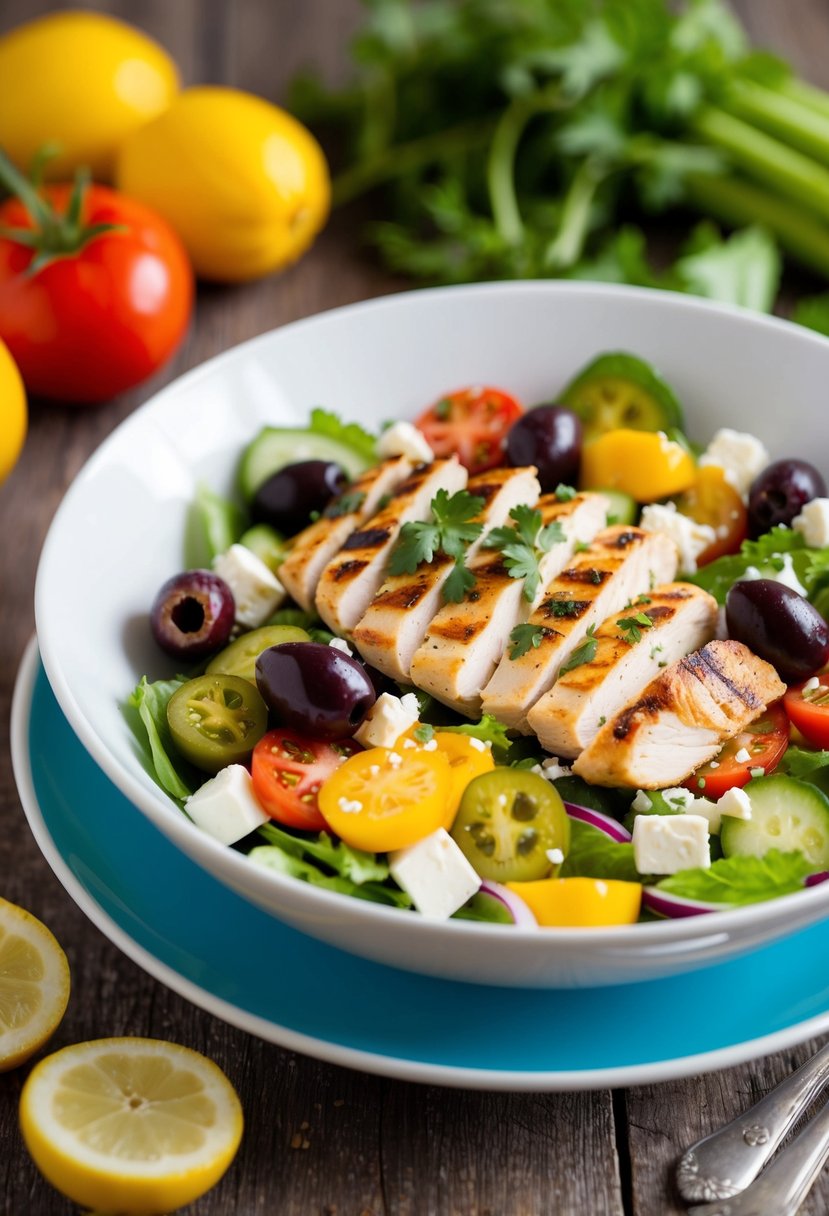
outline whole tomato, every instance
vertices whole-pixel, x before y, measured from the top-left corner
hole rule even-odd
[[[143,205],[104,186],[90,185],[82,173],[73,184],[55,184],[36,189],[0,154],[0,181],[17,195],[0,204],[0,338],[6,343],[30,393],[77,404],[97,404],[143,381],[172,356],[186,332],[192,308],[193,274],[181,241],[163,219]]]

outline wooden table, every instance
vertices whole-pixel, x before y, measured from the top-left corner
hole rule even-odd
[[[191,1209],[192,1213],[291,1216],[592,1216],[666,1216],[683,1211],[672,1188],[672,1166],[683,1147],[750,1104],[814,1050],[813,1044],[722,1073],[625,1091],[554,1095],[496,1095],[398,1083],[324,1065],[251,1038],[200,1011],[140,971],[89,923],[60,887],[32,840],[15,791],[6,740],[10,698],[17,664],[33,626],[32,593],[37,558],[46,529],[64,492],[90,453],[129,412],[166,381],[236,343],[287,321],[399,287],[362,255],[349,218],[337,217],[302,264],[281,276],[237,290],[202,290],[195,324],[183,349],[156,381],[99,410],[76,411],[35,403],[23,458],[0,492],[0,719],[0,894],[29,908],[55,930],[69,956],[75,986],[66,1017],[52,1043],[56,1047],[105,1035],[147,1035],[178,1040],[210,1055],[225,1069],[242,1096],[248,1127],[239,1156],[223,1182]],[[115,0],[89,4],[138,23],[166,45],[180,65],[186,82],[224,82],[279,100],[291,75],[311,59],[332,75],[344,71],[344,44],[359,15],[356,0]],[[824,0],[743,0],[737,5],[755,39],[787,55],[808,78],[829,87],[829,8]],[[74,1210],[43,1182],[26,1154],[17,1129],[17,1104],[25,1069],[0,1077],[0,1213],[10,1216],[59,1216]],[[0,32],[53,7],[47,0],[0,0]],[[829,1172],[802,1211],[823,1214],[829,1209]]]

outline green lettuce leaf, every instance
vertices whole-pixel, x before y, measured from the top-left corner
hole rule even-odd
[[[149,682],[144,675],[126,703],[128,721],[139,742],[149,770],[164,790],[174,798],[182,802],[193,793],[201,781],[195,777],[193,768],[177,755],[167,721],[166,710],[170,698],[186,681],[185,677]],[[137,717],[128,711],[137,711]]]
[[[351,448],[363,457],[369,465],[377,462],[376,439],[357,422],[344,422],[334,413],[319,407],[312,410],[308,429],[314,433],[334,439]]]
[[[374,854],[353,849],[342,841],[336,842],[326,833],[322,832],[316,837],[299,837],[283,830],[272,822],[260,828],[259,833],[267,842],[298,858],[306,856],[324,864],[337,874],[359,885],[373,881],[381,882],[389,878],[388,864]]]
[[[735,906],[760,902],[801,890],[805,879],[813,868],[801,853],[771,850],[761,857],[736,855],[716,861],[707,869],[688,869],[663,879],[657,885],[657,889],[686,898]]]
[[[571,836],[570,849],[559,871],[559,877],[591,877],[636,882],[643,881],[635,866],[633,856],[633,847],[631,843],[618,843],[611,840],[601,831],[593,826],[577,820],[571,820]]]
[[[307,882],[315,886],[369,901],[405,908],[412,906],[410,897],[399,889],[376,882],[357,883],[339,874],[329,875],[312,863],[276,845],[256,846],[248,855],[251,861],[266,868]]]
[[[829,766],[829,751],[804,749],[796,746],[789,746],[780,762],[778,771],[796,778],[808,779],[811,774]]]
[[[224,552],[243,535],[247,526],[245,514],[237,504],[219,495],[201,482],[197,488],[195,497],[189,509],[185,527],[185,562],[188,567],[197,568],[210,566],[214,557]]]
[[[513,924],[513,922],[509,912],[501,902],[492,896],[482,892],[478,892],[453,915],[452,919],[467,920],[489,923]]]
[[[511,741],[508,736],[506,727],[490,714],[484,714],[478,723],[466,723],[455,726],[441,726],[439,729],[462,734],[476,738],[486,743],[491,743],[494,757],[498,760],[504,760],[511,746]]]
[[[629,832],[633,832],[633,824],[637,815],[641,814],[666,816],[687,813],[688,808],[683,805],[679,799],[671,800],[666,798],[664,791],[647,790],[646,793],[652,805],[645,811],[635,811],[631,808],[622,822]]]
[[[776,527],[757,539],[745,541],[742,545],[739,554],[722,557],[708,564],[687,579],[711,593],[722,605],[733,583],[742,577],[750,566],[772,575],[783,568],[785,554],[791,555],[793,569],[810,597],[829,583],[829,549],[810,549],[801,533],[785,527]]]

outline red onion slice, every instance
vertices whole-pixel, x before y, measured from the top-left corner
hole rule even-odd
[[[499,901],[509,912],[515,925],[524,928],[537,928],[538,924],[532,912],[528,906],[520,897],[503,885],[493,881],[484,880],[481,885],[479,893],[485,894]]]
[[[683,918],[713,912],[726,910],[734,905],[696,900],[666,892],[654,887],[647,887],[643,889],[642,904],[658,915],[672,919]]]
[[[808,875],[805,880],[805,887],[810,888],[821,884],[829,879],[829,870]]]
[[[568,816],[595,827],[612,840],[618,843],[629,843],[632,839],[631,835],[621,823],[609,816],[595,809],[568,802],[563,803]]]

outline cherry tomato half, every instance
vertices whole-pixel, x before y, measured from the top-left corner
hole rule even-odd
[[[696,795],[715,801],[731,788],[745,786],[751,778],[753,769],[763,769],[765,774],[771,773],[777,766],[787,748],[789,739],[789,722],[782,703],[777,701],[744,730],[727,742],[714,760],[701,767],[682,784]]]
[[[444,397],[420,415],[415,424],[423,433],[437,457],[446,457],[455,453],[471,474],[480,473],[504,463],[504,440],[511,426],[524,411],[516,399],[497,388],[476,386],[457,391]]]
[[[343,762],[363,748],[351,739],[334,742],[311,740],[291,730],[276,729],[267,733],[254,748],[251,768],[254,791],[263,808],[272,818],[285,825],[308,831],[326,830],[327,825],[318,807],[318,794],[321,786]]]
[[[697,563],[701,566],[721,556],[738,552],[748,533],[747,510],[739,493],[726,479],[722,469],[716,466],[703,466],[698,468],[694,484],[675,499],[678,511],[699,523],[714,528],[716,539],[697,557]]]
[[[790,687],[784,697],[784,705],[789,718],[792,723],[812,746],[822,749],[829,748],[829,673],[823,673],[816,678],[821,682],[817,687],[809,687],[811,679]]]

